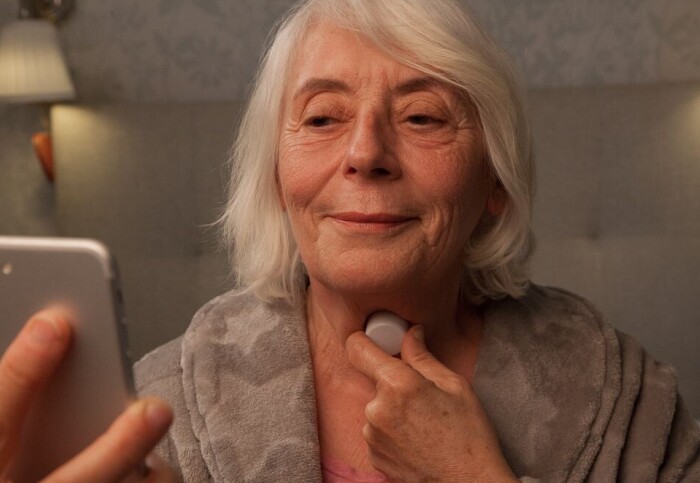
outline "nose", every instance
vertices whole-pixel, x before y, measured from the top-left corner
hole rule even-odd
[[[350,134],[349,144],[348,144],[343,165],[343,171],[346,178],[355,179],[359,178],[374,179],[395,179],[401,176],[400,165],[391,148],[391,134],[378,115],[368,113],[356,119],[354,127]]]

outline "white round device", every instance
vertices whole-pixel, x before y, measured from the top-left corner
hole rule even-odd
[[[396,355],[400,353],[403,338],[409,327],[408,323],[393,313],[388,311],[378,311],[369,316],[365,331],[369,338],[389,355]]]

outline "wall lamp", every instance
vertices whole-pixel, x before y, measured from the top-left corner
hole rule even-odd
[[[49,121],[49,108],[51,103],[76,99],[76,95],[59,41],[57,30],[55,25],[66,17],[74,7],[74,0],[20,0],[19,19],[6,24],[0,32],[0,103],[14,103],[39,104],[43,109],[42,122],[45,130],[32,135],[32,144],[48,179],[52,181],[54,177],[53,160]]]

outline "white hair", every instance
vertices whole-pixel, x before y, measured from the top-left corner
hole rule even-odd
[[[481,28],[472,17],[449,0],[304,0],[294,6],[280,24],[263,58],[231,155],[231,177],[228,203],[220,221],[224,242],[231,252],[231,260],[238,285],[253,292],[260,300],[285,299],[291,301],[303,295],[306,284],[305,271],[287,217],[280,204],[276,183],[280,115],[290,64],[313,20],[324,20],[364,36],[392,58],[447,83],[467,95],[478,111],[489,168],[506,198],[504,211],[497,217],[482,220],[465,249],[463,292],[476,303],[505,296],[519,297],[523,294],[529,281],[527,265],[532,246],[531,225],[534,176],[529,129],[525,118],[517,76],[507,55]]]

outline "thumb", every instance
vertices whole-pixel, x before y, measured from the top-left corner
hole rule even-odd
[[[419,325],[415,325],[406,333],[402,342],[401,353],[401,359],[424,377],[437,385],[441,389],[446,391],[451,388],[455,378],[460,376],[441,363],[429,350],[425,342],[425,333],[423,327]]]
[[[347,356],[351,364],[358,370],[376,383],[383,377],[387,377],[387,370],[403,364],[395,358],[387,354],[379,347],[362,331],[358,331],[351,334],[346,341],[345,347]]]

